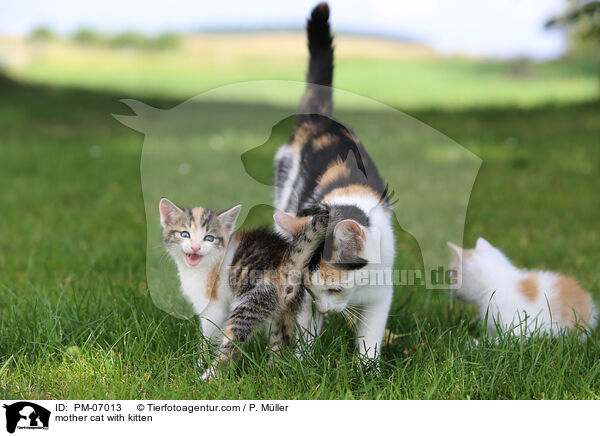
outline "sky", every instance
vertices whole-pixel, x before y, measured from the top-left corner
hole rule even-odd
[[[544,30],[543,25],[546,20],[564,8],[567,0],[373,0],[329,0],[333,32],[366,33],[411,39],[426,43],[445,54],[459,53],[502,58],[527,57],[546,59],[560,56],[566,49],[565,37],[561,32]],[[132,30],[147,32],[206,30],[241,28],[301,28],[316,0],[220,0],[216,1],[194,0],[104,0],[100,1],[68,0],[1,0],[0,34],[27,34],[35,27],[45,25],[60,33],[68,34],[82,27],[89,27],[100,31],[113,32]]]

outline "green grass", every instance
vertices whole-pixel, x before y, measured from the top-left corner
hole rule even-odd
[[[146,228],[139,167],[143,136],[115,122],[110,114],[126,112],[119,102],[123,91],[101,91],[110,80],[93,90],[0,82],[0,178],[2,205],[0,247],[0,398],[138,398],[423,399],[600,398],[599,333],[583,344],[570,337],[519,342],[509,339],[472,347],[469,338],[481,335],[473,308],[450,302],[447,293],[411,286],[397,287],[388,328],[398,337],[384,347],[381,373],[360,367],[353,356],[353,334],[340,317],[330,317],[316,346],[314,357],[300,363],[288,355],[275,367],[267,366],[266,340],[260,336],[251,342],[237,368],[226,378],[212,383],[199,382],[195,364],[200,335],[197,321],[175,319],[154,306],[145,283]],[[571,102],[567,97],[555,103],[522,108],[519,100],[538,101],[518,87],[514,99],[495,89],[482,94],[488,72],[476,71],[455,79],[477,99],[502,108],[465,108],[450,110],[438,99],[421,98],[418,88],[401,92],[396,98],[413,93],[408,106],[440,104],[441,110],[413,110],[412,114],[482,157],[483,164],[470,200],[464,243],[471,246],[480,234],[504,249],[519,266],[554,269],[575,276],[600,302],[600,195],[600,104]],[[397,229],[397,265],[405,268],[420,267],[421,261],[415,239]],[[244,122],[252,123],[252,113],[272,110],[268,105],[247,103]],[[254,211],[250,222],[269,224],[269,211],[265,208]],[[200,185],[198,196],[219,196],[219,186]],[[562,82],[569,72],[554,71],[556,78],[562,97],[571,91]],[[163,98],[147,102],[167,109],[180,100]],[[240,175],[226,174],[230,187],[242,180]],[[374,93],[383,92],[387,80],[373,84]],[[348,73],[349,64],[337,66],[341,76]],[[362,115],[379,121],[380,113]],[[386,72],[385,64],[368,67]],[[265,175],[271,170],[268,158],[264,167]],[[483,83],[468,85],[481,75]],[[505,65],[490,65],[492,73]],[[435,88],[436,75],[427,77]],[[231,204],[242,200],[231,195]]]

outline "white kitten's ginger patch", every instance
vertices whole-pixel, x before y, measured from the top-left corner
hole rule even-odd
[[[556,298],[551,303],[551,309],[560,316],[564,323],[572,327],[576,325],[578,322],[585,321],[585,323],[590,323],[593,311],[592,308],[592,301],[590,296],[579,284],[575,279],[565,276],[558,276],[556,283],[558,292]]]
[[[518,286],[518,290],[522,293],[525,298],[531,302],[535,302],[537,300],[539,293],[539,285],[537,276],[533,273],[529,273],[526,277],[519,281]]]

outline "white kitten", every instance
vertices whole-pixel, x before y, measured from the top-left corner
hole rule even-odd
[[[515,267],[505,255],[483,238],[479,238],[474,249],[468,250],[448,242],[454,257],[450,267],[457,272],[457,283],[451,286],[451,296],[460,300],[477,306],[483,320],[487,320],[487,330],[492,334],[496,334],[498,329],[528,336],[534,333],[548,333],[555,336],[561,332],[575,328],[585,331],[596,328],[598,321],[598,313],[591,295],[581,288],[576,280],[550,271],[531,271]]]

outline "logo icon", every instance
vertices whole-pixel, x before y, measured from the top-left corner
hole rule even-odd
[[[43,407],[31,402],[22,401],[7,405],[2,405],[6,410],[6,428],[9,433],[14,433],[17,428],[22,429],[48,429],[51,412]]]

